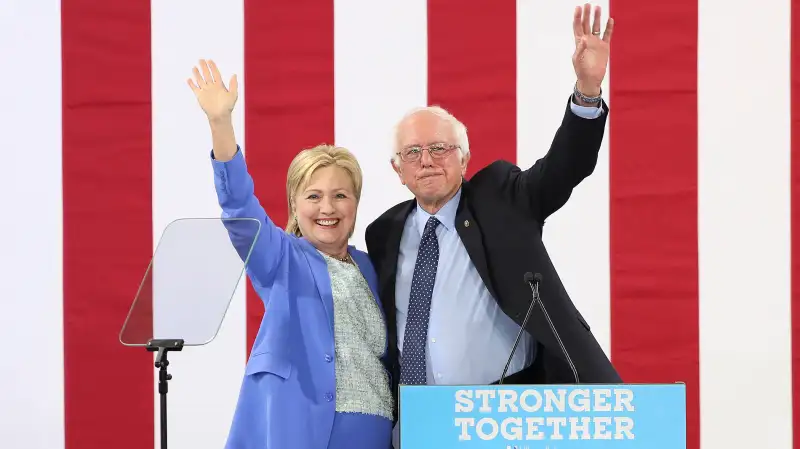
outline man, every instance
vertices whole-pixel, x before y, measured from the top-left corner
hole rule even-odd
[[[399,384],[489,384],[499,381],[532,299],[531,286],[522,279],[526,272],[541,273],[540,298],[561,338],[555,338],[540,306],[535,306],[508,370],[507,383],[576,383],[576,378],[560,344],[569,352],[580,383],[618,383],[622,380],[591,333],[590,328],[568,296],[543,245],[541,234],[545,219],[564,205],[575,187],[594,170],[609,108],[601,98],[601,83],[606,73],[613,22],[610,18],[602,38],[600,34],[600,9],[596,7],[592,24],[589,4],[576,8],[573,23],[576,46],[573,61],[577,80],[561,125],[547,155],[526,171],[501,160],[481,169],[469,181],[463,180],[470,154],[465,126],[441,108],[431,107],[413,111],[399,122],[392,164],[401,181],[416,198],[392,207],[366,228],[367,249],[379,275],[379,291],[388,321],[394,392]]]

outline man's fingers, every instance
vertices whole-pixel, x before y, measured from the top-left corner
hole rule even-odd
[[[612,37],[614,25],[614,22],[612,18],[609,18],[607,21],[606,28],[604,32],[602,40],[607,43],[610,43]]]
[[[581,20],[582,16],[582,10],[580,6],[576,6],[574,11],[573,18],[573,32],[576,40],[580,38],[584,33],[583,33]]]
[[[587,35],[590,34],[590,29],[591,23],[590,25],[591,15],[591,5],[588,3],[586,3],[583,8],[582,17],[582,26],[583,34]]]
[[[592,26],[593,35],[594,34],[599,36],[601,29],[601,9],[598,5],[594,10],[594,16]]]

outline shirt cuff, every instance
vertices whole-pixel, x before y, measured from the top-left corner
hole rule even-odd
[[[601,116],[603,112],[603,107],[587,106],[583,106],[576,104],[572,101],[570,102],[571,111],[578,116],[582,118],[589,119],[593,119],[597,118]]]

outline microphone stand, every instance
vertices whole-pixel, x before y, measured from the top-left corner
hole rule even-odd
[[[534,307],[538,302],[553,334],[555,337],[572,371],[576,383],[580,383],[577,370],[556,329],[539,295],[539,285],[543,276],[539,273],[533,274],[527,271],[524,276],[524,280],[530,286],[532,293],[532,301],[528,309],[506,365],[498,384],[503,384],[504,379],[513,357],[515,351],[523,333],[530,315]]]
[[[576,368],[557,331],[546,309],[539,296],[538,284],[541,279],[541,274],[537,273],[538,279],[534,276],[536,281],[535,288],[532,282],[526,278],[526,280],[530,286],[534,296],[534,303],[537,299],[552,332],[556,338],[559,345],[573,373],[576,383],[580,383],[578,374]]]
[[[511,352],[499,381],[498,384],[503,384],[505,378],[516,349],[523,333],[532,311],[537,301],[538,293],[538,285],[541,275],[539,275],[539,279],[536,280],[537,290],[537,294],[534,298],[533,302],[530,304],[521,326],[521,328],[517,335],[515,342],[512,348]],[[527,272],[525,278],[526,276],[526,282],[528,277],[531,273]]]
[[[184,344],[184,339],[151,339],[147,344],[146,349],[150,352],[157,352],[155,363],[155,367],[159,369],[159,377],[158,390],[160,397],[160,449],[167,449],[167,403],[168,381],[172,379],[172,375],[168,373],[167,368],[169,364],[167,357],[168,351],[182,351]]]

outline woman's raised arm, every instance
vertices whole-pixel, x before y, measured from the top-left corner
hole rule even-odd
[[[255,218],[261,223],[261,229],[251,253],[248,265],[251,281],[263,284],[270,281],[274,271],[289,244],[288,235],[273,223],[254,194],[254,185],[240,147],[237,145],[232,120],[232,112],[238,97],[238,84],[236,75],[232,75],[228,89],[222,80],[221,74],[213,61],[200,60],[200,68],[193,68],[194,78],[186,80],[197,98],[198,102],[208,118],[212,136],[212,152],[211,156],[214,175],[214,183],[223,218]],[[242,258],[247,256],[255,236],[256,228],[252,222],[231,220],[225,223],[234,246]]]

